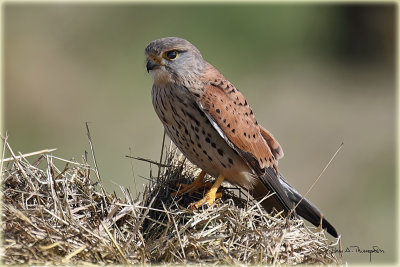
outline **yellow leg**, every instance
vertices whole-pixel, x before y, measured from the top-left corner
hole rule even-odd
[[[213,204],[216,198],[221,197],[221,194],[216,192],[224,180],[226,178],[221,175],[220,174],[218,178],[211,188],[202,199],[195,203],[191,204],[191,208],[195,208],[197,209],[204,205],[206,202],[210,206]]]
[[[193,183],[188,185],[186,184],[179,184],[178,186],[182,187],[183,188],[177,191],[178,192],[172,193],[172,195],[173,197],[178,196],[187,192],[193,193],[192,192],[203,187],[207,185],[207,183],[205,183],[204,184],[203,179],[206,173],[202,170],[200,174],[198,176],[193,182]]]

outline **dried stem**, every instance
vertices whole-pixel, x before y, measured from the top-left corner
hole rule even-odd
[[[293,218],[285,218],[276,213],[269,214],[241,188],[225,184],[221,185],[222,198],[217,200],[213,206],[195,211],[186,208],[193,202],[203,197],[204,191],[187,194],[174,198],[170,195],[177,190],[176,184],[192,182],[199,170],[169,145],[161,163],[160,179],[152,176],[148,177],[150,182],[143,193],[135,198],[129,195],[129,191],[122,188],[123,198],[111,194],[107,196],[100,181],[92,181],[89,174],[97,169],[86,165],[69,160],[60,159],[48,153],[44,155],[46,166],[41,169],[17,157],[3,166],[3,195],[2,224],[4,236],[3,243],[3,264],[47,265],[72,264],[182,264],[273,264],[277,265],[306,264],[337,264],[341,262],[331,250],[339,244],[338,240],[330,243],[323,232],[307,228],[301,219]],[[54,158],[66,163],[65,169],[58,170],[53,163]],[[12,149],[7,142],[7,138],[3,138],[5,148],[13,155]],[[96,188],[95,184],[100,184],[101,191]],[[206,181],[212,178],[205,176]]]

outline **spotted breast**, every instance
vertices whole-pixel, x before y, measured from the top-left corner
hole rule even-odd
[[[227,180],[251,190],[256,178],[251,175],[252,172],[242,158],[235,150],[230,147],[213,126],[203,111],[199,107],[192,93],[184,86],[168,86],[160,87],[153,84],[152,93],[152,99],[153,105],[158,116],[163,123],[165,130],[167,134],[182,153],[193,163],[211,175],[215,177],[221,174],[228,178]]]

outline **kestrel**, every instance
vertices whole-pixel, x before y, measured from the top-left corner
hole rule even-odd
[[[145,52],[147,62],[146,67],[154,82],[152,89],[152,103],[157,114],[164,126],[166,133],[179,149],[191,162],[203,170],[192,184],[175,193],[180,194],[203,186],[203,178],[206,173],[217,179],[203,199],[193,204],[196,209],[207,203],[211,206],[215,200],[218,188],[225,179],[231,183],[236,184],[249,191],[255,199],[261,199],[271,192],[275,192],[272,197],[268,198],[260,204],[269,212],[274,208],[288,213],[303,198],[284,178],[279,172],[277,167],[279,159],[283,158],[283,152],[280,145],[270,132],[258,124],[253,111],[244,97],[217,69],[204,60],[198,49],[188,41],[177,37],[167,37],[153,41],[146,47]],[[324,217],[319,209],[305,198],[296,208],[296,213],[316,226],[321,226],[333,236],[338,237],[336,230]]]

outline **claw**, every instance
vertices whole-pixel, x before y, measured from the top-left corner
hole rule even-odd
[[[210,206],[214,203],[216,198],[220,198],[222,195],[221,193],[217,192],[218,189],[221,184],[225,178],[224,177],[220,175],[216,181],[212,186],[211,188],[202,199],[196,202],[191,204],[190,207],[192,209],[197,209],[201,207],[205,204],[207,203]]]
[[[171,194],[174,197],[181,195],[187,192],[189,192],[191,196],[196,190],[197,190],[206,186],[210,183],[204,183],[203,180],[205,173],[206,172],[202,171],[201,172],[198,177],[194,180],[192,184],[178,184],[178,188],[181,187],[178,191]]]

